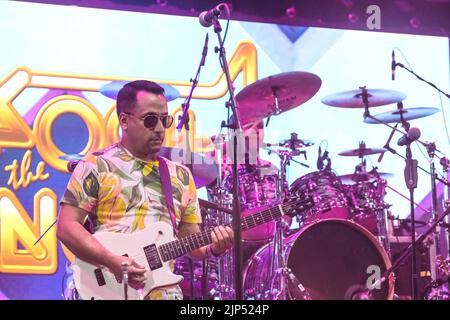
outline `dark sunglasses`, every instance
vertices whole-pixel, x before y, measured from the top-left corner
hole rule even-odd
[[[132,116],[143,121],[146,128],[153,129],[157,126],[159,119],[160,119],[162,123],[164,128],[169,128],[172,124],[174,119],[172,115],[163,115],[149,114],[142,118],[138,117],[133,114],[125,112],[122,113],[124,113]]]

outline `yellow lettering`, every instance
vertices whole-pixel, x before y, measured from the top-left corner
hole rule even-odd
[[[40,235],[47,230],[54,221],[57,214],[57,198],[55,193],[51,190],[47,188],[41,189],[34,197],[34,219],[32,220],[19,201],[13,192],[5,188],[0,188],[0,272],[7,273],[36,274],[52,274],[56,272],[57,268],[57,251],[56,228],[52,227],[42,239],[35,245],[33,245]],[[19,241],[23,248],[19,248]]]
[[[83,120],[87,127],[89,132],[89,136],[87,144],[84,149],[78,153],[85,154],[93,150],[98,150],[105,146],[104,141],[104,128],[102,125],[102,117],[98,110],[86,100],[75,96],[67,95],[63,95],[52,99],[45,104],[40,110],[36,117],[33,130],[36,136],[39,137],[36,142],[36,147],[40,154],[47,164],[62,172],[68,172],[67,167],[67,161],[60,158],[66,154],[58,148],[53,141],[51,130],[53,124],[56,119],[63,114],[68,113],[72,113],[78,116]]]
[[[36,169],[36,174],[29,172],[32,160],[32,152],[29,150],[27,150],[24,155],[20,167],[20,177],[18,180],[18,162],[15,158],[12,164],[4,167],[5,171],[10,171],[10,176],[8,180],[7,184],[12,186],[14,190],[18,190],[21,187],[25,188],[29,186],[30,182],[34,182],[38,180],[47,180],[49,176],[48,172],[44,174],[45,164],[44,162],[40,161]]]

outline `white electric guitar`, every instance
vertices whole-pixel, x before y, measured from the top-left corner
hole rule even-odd
[[[183,277],[172,273],[169,265],[170,261],[182,256],[191,251],[211,243],[211,228],[202,231],[179,239],[174,239],[172,226],[164,222],[156,222],[142,230],[131,234],[125,234],[106,232],[98,232],[93,235],[105,248],[118,255],[125,255],[131,258],[148,270],[145,274],[147,279],[143,289],[137,290],[128,286],[127,295],[128,300],[138,300],[146,296],[154,289],[178,284],[183,281]],[[116,300],[125,300],[124,284],[117,281],[113,273],[105,267],[99,267],[88,263],[76,257],[73,265],[75,287],[83,300],[99,299]],[[278,218],[284,215],[294,216],[299,214],[303,211],[312,207],[312,202],[308,199],[296,199],[248,216],[241,220],[241,230],[244,231]]]

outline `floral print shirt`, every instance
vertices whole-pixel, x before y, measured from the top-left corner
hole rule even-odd
[[[60,204],[68,204],[82,209],[89,212],[89,218],[93,226],[93,232],[102,231],[125,233],[130,233],[141,230],[147,226],[158,221],[163,221],[172,225],[170,214],[167,208],[162,188],[159,172],[158,161],[146,162],[135,157],[120,144],[116,144],[89,155],[79,162],[70,179]],[[194,180],[188,168],[180,164],[165,159],[171,178],[174,205],[177,224],[181,221],[185,223],[201,223],[201,217]],[[182,299],[182,291],[177,285],[152,291],[147,298],[154,299]]]

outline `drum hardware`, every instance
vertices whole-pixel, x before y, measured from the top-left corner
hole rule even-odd
[[[272,243],[274,249],[271,257],[270,266],[270,279],[267,279],[270,284],[264,293],[264,298],[269,298],[273,300],[284,300],[292,298],[288,286],[292,284],[295,277],[287,267],[283,250],[284,246],[284,235],[289,229],[289,224],[281,218],[276,221],[274,237]],[[295,133],[291,133],[291,138],[286,140],[281,141],[278,145],[290,149],[280,149],[275,151],[280,160],[279,182],[277,186],[277,192],[280,199],[286,199],[290,196],[286,173],[291,160],[296,156],[303,155],[307,158],[306,151],[299,150],[300,147],[309,146],[315,144],[311,141],[307,143],[297,137],[299,136]],[[296,287],[305,298],[309,296],[303,286],[298,282]]]
[[[406,145],[406,157],[400,156],[406,161],[405,172],[405,181],[407,186],[410,191],[410,200],[412,227],[413,263],[412,262],[413,274],[413,298],[416,299],[417,286],[416,267],[415,261],[416,253],[414,245],[415,241],[414,204],[413,192],[417,184],[417,167],[430,174],[434,184],[435,179],[442,181],[435,173],[433,168],[431,168],[432,173],[425,170],[418,166],[417,161],[412,159],[410,144],[414,141],[416,141],[424,146],[428,149],[430,145],[419,140],[420,134],[420,130],[416,128],[411,128],[406,119],[415,119],[435,113],[435,110],[426,109],[424,110],[404,110],[401,101],[407,96],[400,94],[386,91],[384,92],[378,92],[366,89],[366,87],[360,87],[357,95],[356,92],[346,92],[327,97],[321,101],[328,105],[349,108],[364,108],[364,122],[384,124],[389,127],[394,131],[401,132],[404,136],[398,140],[398,145]],[[397,102],[397,111],[389,114],[382,114],[378,117],[370,116],[369,107]],[[402,123],[403,127],[407,132],[406,134],[395,127],[391,126],[388,122],[397,122]],[[389,151],[395,154],[399,154],[394,149],[389,147]],[[388,145],[393,133],[390,134],[387,145]],[[433,152],[438,152],[443,153],[434,148]],[[351,98],[352,93],[354,94]]]
[[[445,238],[447,250],[447,256],[446,260],[450,261],[450,227],[449,229],[450,223],[450,216],[447,216],[444,221],[446,225],[446,234],[447,236]],[[440,164],[442,165],[443,171],[446,176],[447,182],[450,178],[450,161],[448,158],[444,157],[440,159]],[[445,188],[446,192],[444,192],[444,201],[443,205],[446,210],[450,207],[450,185],[446,183]]]
[[[430,225],[428,229],[412,242],[395,261],[392,266],[385,271],[382,275],[372,286],[372,288],[366,288],[365,294],[372,298],[376,288],[380,286],[387,281],[390,277],[404,262],[406,258],[410,257],[414,253],[414,249],[431,235],[439,224],[448,216],[450,212],[450,208],[447,208],[440,217],[439,217]],[[413,299],[418,299],[413,296]],[[413,224],[415,222],[412,218]],[[413,293],[415,293],[414,290],[413,288]]]
[[[408,133],[401,138],[398,143],[400,145],[406,145],[405,171],[404,172],[406,185],[410,192],[410,214],[412,222],[411,238],[412,246],[412,296],[415,301],[418,298],[417,293],[417,263],[416,240],[414,200],[414,190],[417,186],[417,173],[418,161],[412,158],[411,143],[420,137],[420,130],[417,137],[411,137],[408,135],[413,129],[409,129],[409,125],[407,121],[403,121],[403,125],[406,130],[408,127]],[[375,119],[370,114],[366,88],[363,87],[363,93],[362,100],[365,110],[364,115],[364,119],[369,118]],[[384,124],[392,128],[389,124],[385,123]],[[405,137],[404,141],[401,140]],[[402,107],[402,104],[398,105]],[[381,120],[380,123],[384,123]]]

